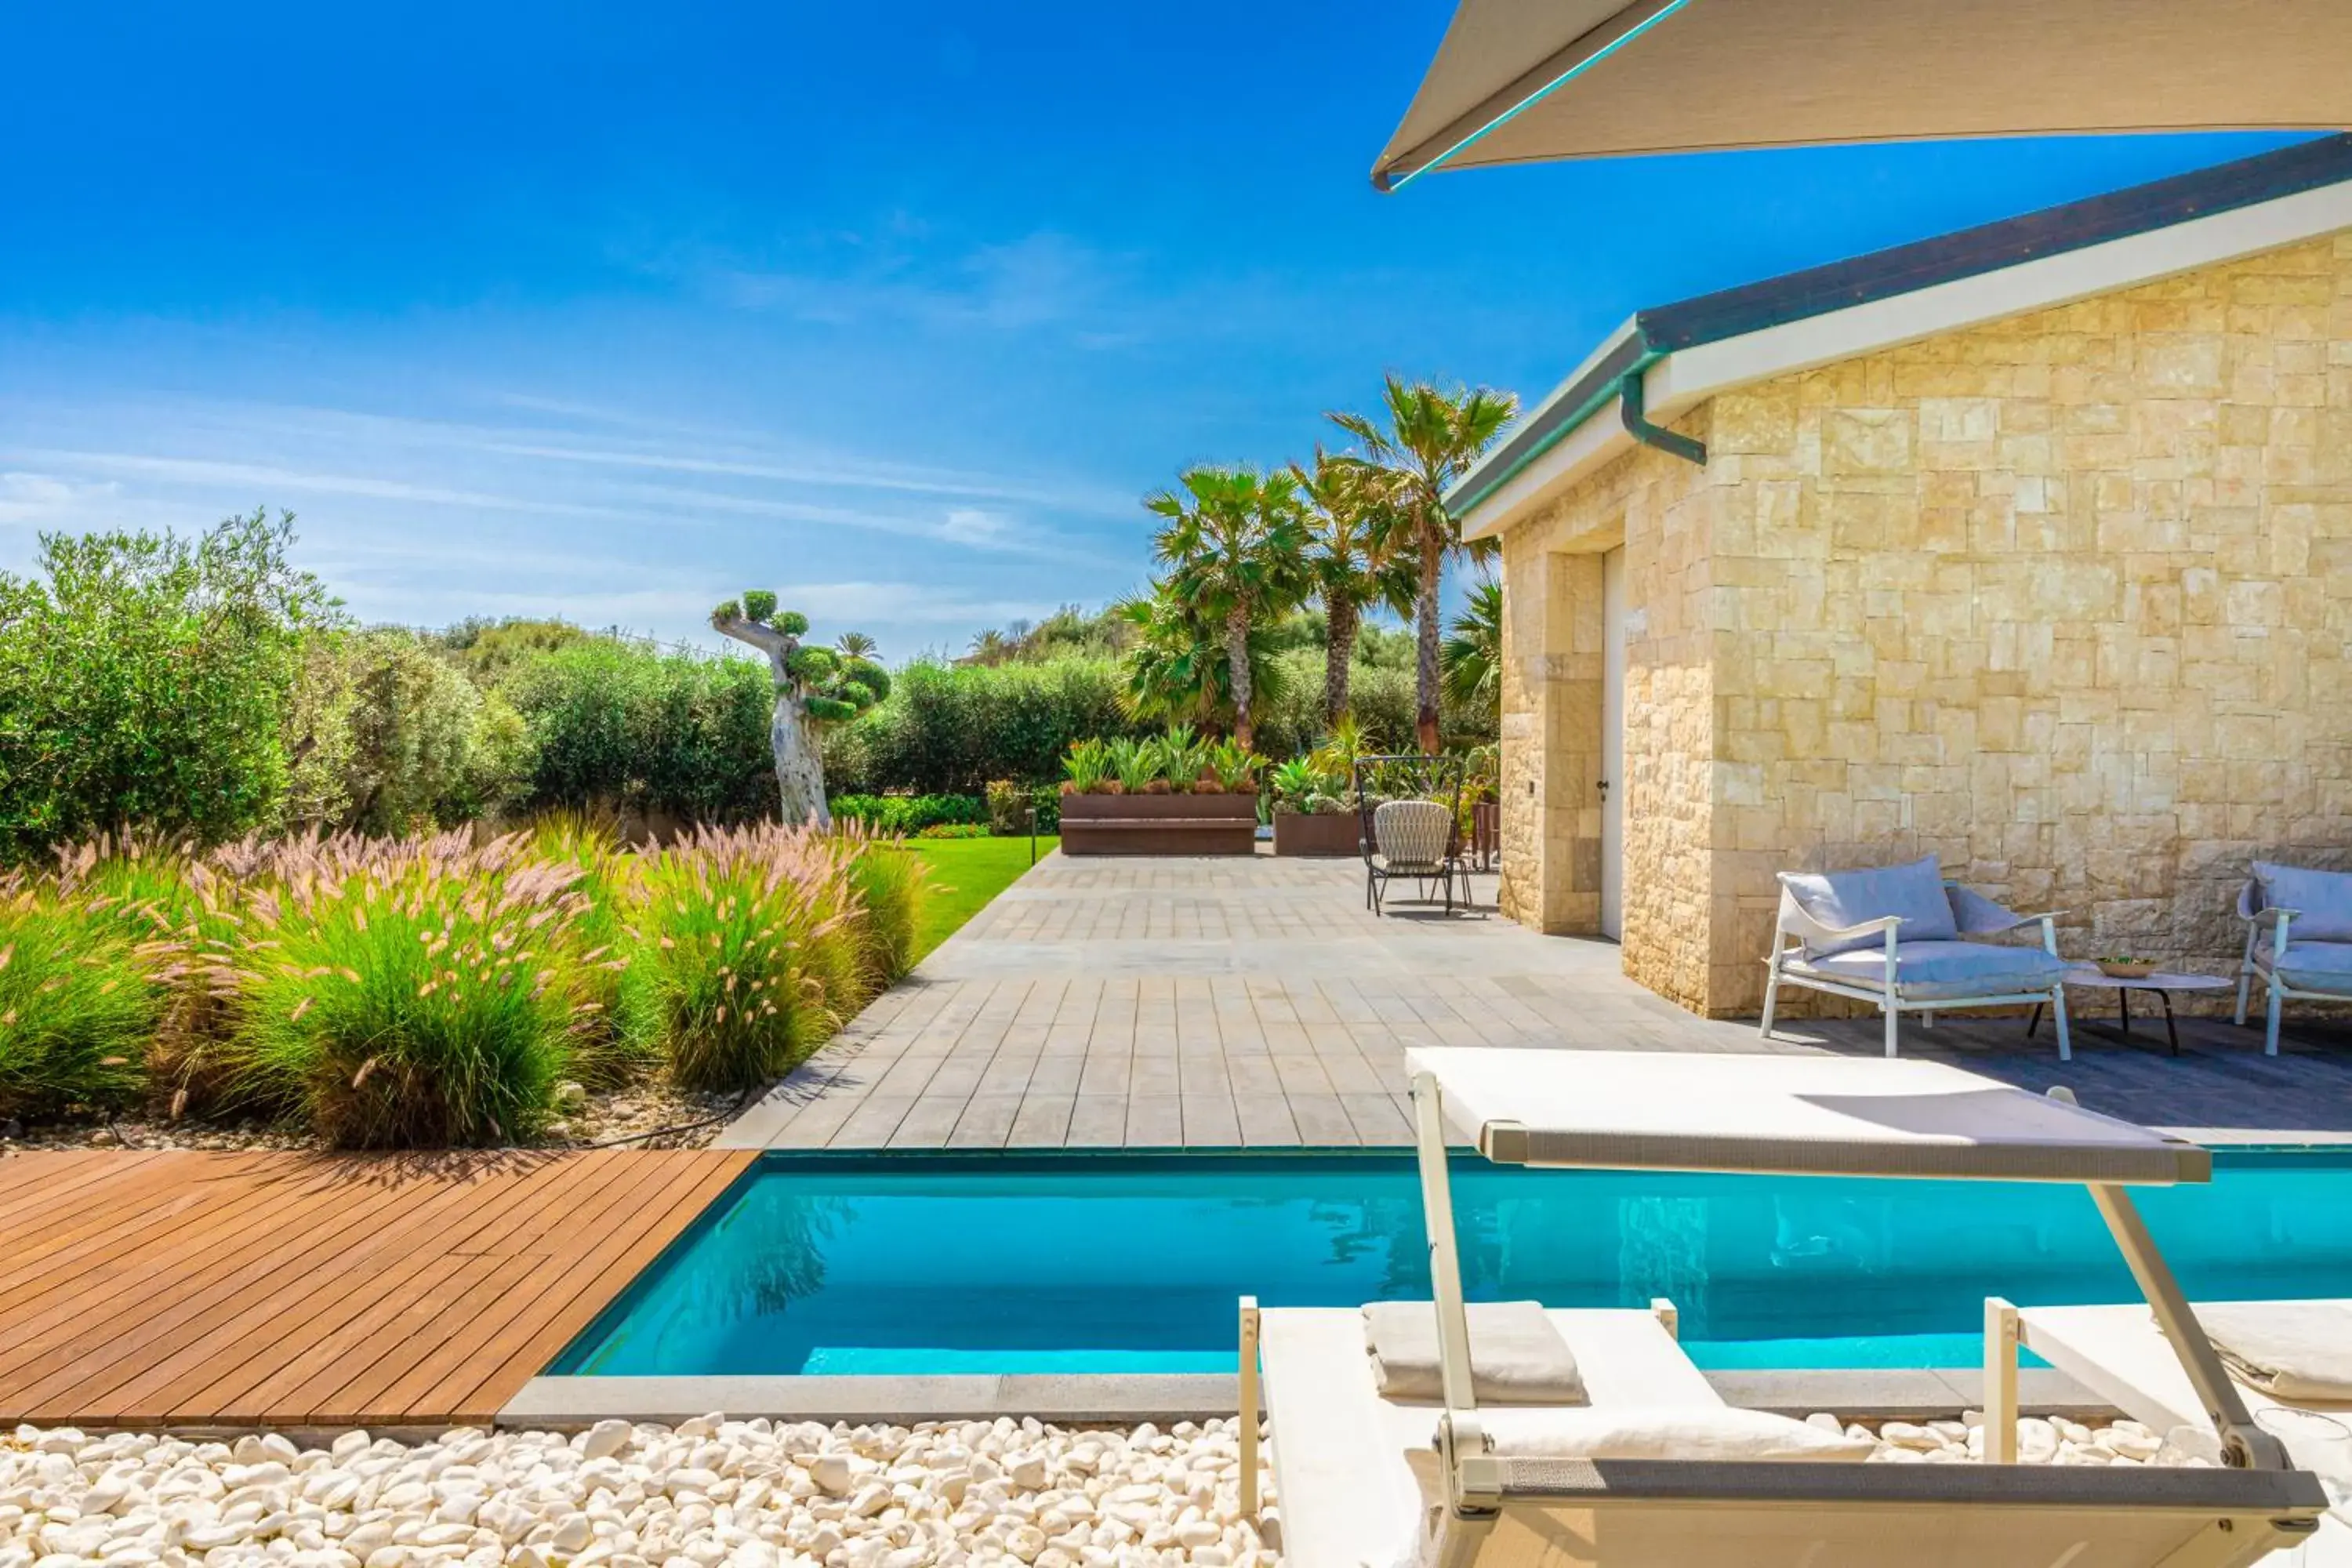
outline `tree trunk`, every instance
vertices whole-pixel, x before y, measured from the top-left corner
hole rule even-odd
[[[1226,642],[1231,691],[1234,710],[1234,739],[1244,750],[1250,749],[1254,739],[1254,727],[1251,715],[1252,684],[1247,637],[1250,627],[1248,605],[1238,604],[1227,614]]]
[[[788,660],[798,647],[798,639],[771,626],[737,617],[723,620],[713,617],[713,629],[761,650],[770,658],[776,697],[771,729],[772,750],[780,789],[782,820],[795,826],[810,824],[829,831],[832,825],[824,783],[821,753],[814,730],[807,719],[797,681],[788,669]]]
[[[806,721],[800,700],[789,687],[779,689],[772,722],[772,747],[780,787],[782,816],[790,825],[812,824],[828,831],[832,826],[824,782],[821,753],[814,732]]]
[[[1417,726],[1419,743],[1424,754],[1434,755],[1439,751],[1440,674],[1440,590],[1442,578],[1443,542],[1425,529],[1421,541],[1419,580],[1416,605],[1417,633],[1416,687],[1418,701]]]
[[[1335,727],[1349,710],[1352,656],[1358,632],[1360,610],[1354,600],[1335,593],[1327,598],[1328,635],[1324,704],[1327,727]]]

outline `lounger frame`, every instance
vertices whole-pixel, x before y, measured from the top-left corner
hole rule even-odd
[[[1517,1532],[1493,1559],[1512,1567],[1551,1555],[1542,1537],[1567,1520],[1597,1526],[1614,1513],[1614,1531],[1657,1535],[1656,1563],[1683,1562],[1677,1547],[1754,1538],[1791,1510],[1807,1517],[1787,1522],[1834,1562],[1905,1561],[1916,1551],[1917,1530],[1931,1523],[1996,1541],[2035,1539],[2035,1517],[2078,1516],[2078,1528],[2095,1531],[2098,1519],[2166,1530],[2162,1563],[2186,1568],[2246,1563],[2308,1537],[2326,1501],[2315,1477],[2289,1468],[2276,1441],[2253,1425],[2126,1192],[2117,1185],[2085,1184],[2158,1319],[2175,1332],[2184,1369],[2221,1432],[2223,1468],[2157,1470],[2014,1466],[2012,1454],[1988,1452],[1988,1466],[1895,1467],[1507,1458],[1484,1453],[1469,1363],[1467,1322],[1454,1222],[1443,1098],[1435,1075],[1421,1071],[1412,1080],[1417,1152],[1436,1312],[1442,1400],[1431,1412],[1445,1496],[1433,1568],[1470,1568],[1498,1527]],[[1256,1503],[1255,1302],[1244,1300],[1244,1508]],[[2002,1409],[1988,1408],[1988,1431],[2014,1431],[2014,1372]]]

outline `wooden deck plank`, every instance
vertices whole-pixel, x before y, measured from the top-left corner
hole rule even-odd
[[[583,1281],[562,1312],[553,1312],[463,1401],[454,1401],[474,1422],[489,1418],[530,1378],[546,1365],[685,1228],[684,1225],[651,1225],[633,1236],[625,1250],[613,1257],[597,1275]],[[716,1151],[703,1157],[709,1163],[684,1202],[673,1213],[697,1214],[725,1193],[750,1162],[730,1160]]]
[[[377,1397],[438,1344],[467,1327],[468,1303],[478,1312],[495,1309],[501,1291],[510,1291],[540,1256],[512,1252],[507,1244],[514,1236],[536,1234],[540,1220],[560,1215],[588,1231],[599,1226],[615,1194],[626,1192],[633,1178],[626,1162],[607,1158],[578,1173],[545,1174],[519,1184],[504,1207],[507,1225],[475,1233],[450,1251],[467,1267],[451,1273],[437,1289],[417,1293],[404,1305],[395,1348],[358,1367],[347,1360],[347,1346],[357,1340],[383,1335],[364,1313],[231,1405],[262,1399],[273,1406],[310,1412],[352,1410],[357,1419],[404,1408]]]
[[[135,1151],[42,1152],[0,1159],[0,1258],[40,1259],[0,1279],[0,1422],[259,1427],[342,1421],[428,1426],[491,1416],[749,1164],[748,1153],[618,1150],[425,1160]]]
[[[206,1224],[192,1226],[170,1243],[118,1259],[98,1291],[86,1280],[57,1291],[15,1355],[0,1354],[0,1378],[18,1370],[31,1355],[57,1358],[53,1379],[20,1388],[23,1397],[38,1398],[64,1380],[91,1395],[102,1391],[101,1373],[125,1360],[155,1355],[158,1342],[214,1304],[260,1285],[274,1271],[298,1269],[304,1247],[364,1225],[383,1210],[381,1202],[338,1203],[333,1199],[349,1183],[331,1163],[310,1169],[305,1181],[272,1180],[245,1207],[225,1201]],[[159,1306],[150,1297],[160,1281],[169,1281],[170,1298]]]
[[[619,1290],[597,1298],[583,1310],[576,1302],[580,1283],[574,1279],[567,1291],[567,1260],[552,1254],[535,1258],[517,1296],[532,1295],[534,1322],[525,1323],[520,1311],[495,1313],[495,1331],[454,1324],[441,1349],[427,1357],[408,1375],[383,1391],[379,1405],[403,1413],[447,1408],[486,1420],[581,1331]],[[709,1184],[709,1168],[681,1163],[676,1173],[665,1182],[638,1182],[604,1213],[607,1233],[617,1237],[656,1226],[666,1243],[684,1228],[667,1221],[676,1212],[700,1213],[709,1199],[697,1196]],[[498,1387],[487,1412],[480,1409],[488,1382],[479,1358],[493,1346],[535,1332],[561,1336],[553,1348],[511,1384]]]
[[[496,1225],[509,1209],[515,1173],[493,1168],[460,1168],[390,1228],[354,1227],[280,1263],[271,1278],[281,1282],[289,1273],[302,1281],[299,1310],[287,1310],[282,1289],[238,1290],[220,1299],[180,1337],[173,1350],[101,1400],[92,1413],[115,1419],[157,1421],[202,1394],[226,1403],[248,1388],[274,1364],[296,1357],[355,1318],[397,1311],[441,1274],[440,1264],[485,1226]],[[343,1348],[364,1342],[353,1337]]]

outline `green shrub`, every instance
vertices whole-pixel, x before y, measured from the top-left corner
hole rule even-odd
[[[858,903],[848,875],[856,840],[764,823],[739,829],[704,828],[670,848],[640,858],[641,901],[633,925],[635,939],[622,986],[623,1028],[641,1051],[662,1056],[674,1080],[694,1089],[746,1089],[779,1077],[812,1052],[871,994],[871,962],[861,949]]]
[[[531,811],[631,807],[667,814],[687,824],[739,822],[773,814],[778,797],[769,733],[773,707],[772,677],[765,664],[749,659],[663,653],[649,645],[597,637],[517,665],[500,690],[524,720],[533,744],[534,761],[524,806]]]
[[[954,795],[845,795],[835,796],[828,805],[836,821],[856,823],[875,832],[887,835],[909,836],[937,825],[981,823],[987,819],[987,803],[979,796]]]
[[[365,1148],[458,1145],[530,1138],[551,1115],[553,1089],[569,1069],[583,1006],[579,924],[586,909],[578,867],[532,858],[519,834],[474,848],[462,833],[388,842],[347,837],[273,847],[263,881],[247,892],[242,942],[221,960],[238,992],[236,1026],[223,1052],[239,1099],[272,1110],[296,1112],[335,1146]]]
[[[162,983],[173,949],[154,939],[154,926],[145,910],[49,878],[31,879],[14,872],[0,878],[0,1118],[47,1114],[73,1108],[112,1110],[135,1100],[144,1084],[146,1054],[163,1013]]]
[[[273,522],[260,512],[224,522],[196,538],[122,532],[42,536],[35,576],[0,575],[0,862],[27,860],[47,847],[128,826],[212,842],[272,821],[289,784],[288,744],[282,731],[310,630],[334,623],[336,608],[317,579],[289,565],[290,516]]]
[[[992,829],[984,824],[940,824],[921,830],[913,837],[921,839],[944,840],[981,838],[992,837]]]
[[[1063,758],[1073,742],[1091,737],[1148,734],[1155,727],[1132,721],[1120,705],[1124,677],[1117,660],[1074,657],[1039,664],[950,666],[919,660],[898,671],[887,698],[854,721],[833,728],[824,738],[826,774],[833,785],[846,792],[912,791],[978,795],[994,778],[1046,785],[1061,779]]]
[[[532,740],[522,719],[499,692],[479,690],[465,672],[417,635],[400,628],[380,628],[338,639],[340,646],[308,662],[299,702],[310,705],[310,733],[318,741],[317,765],[294,791],[304,821],[381,836],[424,832],[501,815],[523,796],[533,771]]]

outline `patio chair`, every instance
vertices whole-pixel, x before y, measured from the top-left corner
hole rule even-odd
[[[1918,1013],[1930,1027],[1937,1010],[2046,1003],[2054,1016],[2060,1059],[2071,1060],[2071,1043],[2063,992],[2064,963],[2057,956],[2053,912],[2021,915],[1943,878],[1933,855],[1903,866],[1826,873],[1780,873],[1780,897],[1759,1033],[1770,1037],[1780,987],[1788,984],[1877,1005],[1883,1014],[1885,1056],[1898,1055],[1898,1016],[1905,1011]],[[2042,939],[2039,948],[1968,940],[2002,933],[2038,921]]]
[[[2246,1023],[2252,984],[2259,977],[2266,990],[2265,1055],[2278,1054],[2282,1003],[2287,1000],[2352,1000],[2352,873],[2308,869],[2257,861],[2239,897],[2238,913],[2249,928],[2240,972],[2235,1022]]]
[[[2213,1342],[2253,1425],[2277,1440],[2292,1468],[2318,1476],[2331,1504],[2308,1542],[2272,1562],[2329,1568],[2352,1564],[2352,1389],[2342,1366],[2352,1333],[2352,1300],[2200,1303],[2193,1312]],[[1986,1458],[2000,1463],[2014,1458],[2013,1389],[2019,1350],[2029,1349],[2172,1446],[2221,1463],[2223,1440],[2165,1332],[2145,1303],[2018,1309],[2001,1298],[1986,1300]],[[2247,1327],[2260,1336],[2266,1324],[2290,1340],[2316,1336],[2339,1364],[2322,1377],[2286,1383],[2275,1374],[2252,1378],[2232,1341]]]
[[[1414,881],[1419,900],[1428,903],[1433,881],[1441,889],[1445,913],[1454,913],[1455,879],[1461,878],[1465,907],[1470,903],[1467,866],[1464,858],[1459,830],[1464,770],[1460,758],[1412,753],[1366,756],[1356,760],[1354,777],[1361,831],[1360,844],[1367,872],[1367,908],[1377,915],[1384,912],[1387,883],[1401,877]]]

